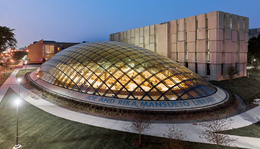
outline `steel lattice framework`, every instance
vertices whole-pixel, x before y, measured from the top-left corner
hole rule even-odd
[[[122,98],[140,100],[173,100],[192,99],[212,95],[216,90],[216,88],[196,74],[185,67],[170,59],[148,50],[135,46],[123,43],[115,42],[93,42],[91,43],[85,43],[73,46],[60,52],[43,64],[37,72],[37,75],[43,80],[61,87],[89,94],[118,98]]]

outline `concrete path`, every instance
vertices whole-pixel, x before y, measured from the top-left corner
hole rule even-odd
[[[120,131],[131,132],[131,130],[126,130],[127,126],[131,124],[131,122],[123,121],[119,120],[115,120],[93,116],[76,112],[60,107],[45,100],[40,98],[36,100],[30,97],[31,92],[25,88],[21,86],[20,91],[22,98],[31,104],[53,115],[64,118],[70,120],[86,124]],[[210,143],[205,140],[200,138],[199,139],[199,134],[204,131],[202,127],[198,125],[194,125],[190,123],[168,124],[158,123],[153,123],[150,130],[142,134],[153,136],[164,137],[163,134],[168,134],[168,126],[170,127],[173,125],[180,130],[187,136],[186,141],[205,143]],[[260,105],[250,110],[238,115],[231,117],[234,121],[230,128],[230,129],[243,127],[250,125],[259,121],[260,119]],[[232,143],[236,146],[243,148],[249,148],[260,149],[260,138],[245,137],[239,136],[235,136],[229,135],[238,139]],[[15,92],[19,93],[19,86],[16,80],[15,76],[19,70],[17,69],[13,71],[13,72],[0,89],[0,101],[1,101],[8,88],[11,87]]]

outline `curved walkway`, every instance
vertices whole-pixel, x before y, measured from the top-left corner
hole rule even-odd
[[[132,122],[117,120],[107,119],[80,113],[63,108],[49,102],[40,98],[40,97],[36,100],[30,97],[31,92],[25,88],[21,86],[20,90],[20,94],[22,98],[31,104],[53,115],[66,119],[86,124],[120,131],[130,132],[132,131],[124,129]],[[199,138],[199,134],[203,132],[203,128],[199,125],[194,125],[190,123],[168,124],[158,123],[152,123],[151,129],[143,134],[147,135],[160,137],[164,137],[163,134],[167,134],[168,130],[168,126],[170,127],[173,125],[180,130],[187,136],[186,141],[205,143],[210,143],[207,140]],[[231,129],[238,128],[250,125],[259,121],[260,119],[260,105],[250,110],[235,116],[231,117],[234,121],[230,128]],[[243,148],[249,148],[260,149],[260,138],[245,137],[229,135],[238,139],[232,143],[236,146]],[[19,86],[17,82],[15,77],[19,69],[16,69],[5,82],[0,89],[0,102],[10,86],[15,92],[19,93]]]

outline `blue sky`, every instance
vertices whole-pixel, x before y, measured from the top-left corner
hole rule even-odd
[[[53,40],[63,42],[101,41],[107,41],[110,33],[113,33],[126,30],[145,26],[164,22],[210,12],[218,10],[243,16],[249,17],[249,24],[250,28],[260,28],[260,0],[177,0],[96,0],[0,0],[0,25],[9,27],[15,29],[16,38],[18,42],[18,47],[27,46],[33,42],[43,39],[48,40]]]

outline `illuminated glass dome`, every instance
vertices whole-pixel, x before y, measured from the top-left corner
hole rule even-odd
[[[135,46],[123,43],[115,42],[95,42],[80,44],[70,47],[58,53],[49,60],[44,63],[37,72],[38,77],[47,82],[68,89],[89,94],[118,98],[141,100],[178,100],[199,98],[211,95],[216,91],[216,88],[196,74],[185,67],[170,59],[148,50]]]

